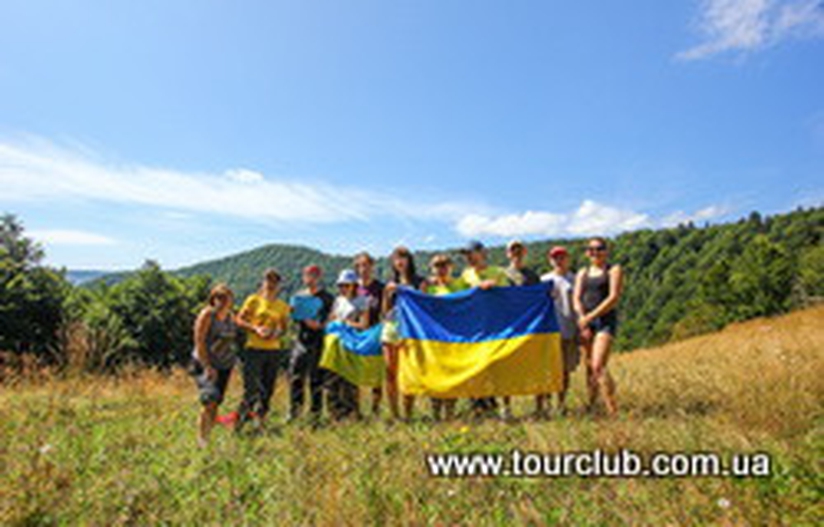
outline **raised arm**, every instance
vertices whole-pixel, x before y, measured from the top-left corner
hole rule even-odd
[[[389,282],[383,289],[382,297],[381,302],[381,310],[380,310],[383,315],[386,315],[390,309],[390,301],[391,295],[395,292],[397,288],[397,284],[394,282]]]
[[[430,283],[428,278],[424,278],[421,282],[419,287],[419,291],[425,293],[427,292]]]

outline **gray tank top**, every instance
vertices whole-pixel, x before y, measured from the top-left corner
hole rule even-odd
[[[218,369],[229,369],[234,365],[236,358],[236,352],[235,350],[238,332],[234,319],[230,314],[223,320],[218,319],[214,310],[211,315],[211,322],[206,338],[207,355],[212,366]],[[195,349],[192,356],[197,357]]]
[[[609,296],[610,280],[609,272],[611,267],[607,265],[602,274],[595,277],[590,276],[589,271],[589,267],[585,270],[582,298],[582,303],[587,312],[590,312],[596,308]]]

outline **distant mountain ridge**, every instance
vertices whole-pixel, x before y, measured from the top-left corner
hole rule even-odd
[[[74,285],[80,285],[94,280],[112,274],[110,271],[92,270],[66,270],[65,276],[68,281]]]
[[[785,311],[824,294],[820,277],[824,275],[824,206],[764,217],[755,212],[733,223],[697,227],[691,223],[664,229],[644,229],[622,234],[610,239],[612,262],[622,264],[626,272],[626,283],[619,310],[620,327],[617,339],[619,348],[628,349],[659,344],[668,340],[714,330],[729,322]],[[226,282],[234,290],[239,301],[257,288],[263,271],[270,266],[278,269],[285,278],[284,294],[289,295],[300,287],[300,269],[312,263],[324,268],[326,284],[333,284],[338,271],[352,264],[351,256],[331,255],[315,249],[296,245],[269,244],[255,249],[177,269],[171,273],[184,277],[207,274],[214,282]],[[584,246],[587,238],[546,240],[527,243],[529,251],[528,263],[541,273],[550,269],[544,254],[554,245],[563,244],[570,250],[574,270],[586,264]],[[503,245],[490,246],[490,261],[496,265],[507,265]],[[424,274],[433,251],[415,252],[419,273]],[[389,271],[385,254],[377,258],[376,275],[387,280]],[[125,274],[118,273],[97,278],[110,283],[121,279]],[[464,266],[455,249],[444,251],[453,254],[458,272]]]

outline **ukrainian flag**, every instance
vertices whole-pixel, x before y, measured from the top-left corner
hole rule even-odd
[[[327,326],[322,357],[319,366],[337,373],[353,384],[366,387],[381,387],[384,379],[385,367],[380,339],[382,324],[363,331],[358,330],[342,322],[334,321]]]
[[[551,394],[561,390],[563,368],[560,337],[550,292],[550,283],[523,287],[500,287],[487,290],[474,289],[441,296],[432,296],[408,289],[398,290],[398,313],[404,349],[400,352],[399,389],[406,394],[422,394],[442,398]]]

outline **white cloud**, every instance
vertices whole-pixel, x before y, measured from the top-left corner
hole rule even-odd
[[[683,211],[677,211],[664,218],[659,224],[663,227],[669,227],[684,224],[691,222],[695,223],[703,221],[708,221],[724,215],[730,212],[729,207],[718,205],[710,205],[691,214],[686,213]]]
[[[37,241],[42,242],[48,245],[112,245],[118,242],[114,239],[98,234],[86,231],[54,229],[55,230],[36,230],[30,231],[26,234]]]
[[[528,211],[522,214],[511,214],[492,217],[480,214],[472,214],[465,216],[458,221],[457,226],[458,232],[469,237],[487,234],[500,236],[535,235],[552,235],[562,232],[566,219],[563,215],[545,212]]]
[[[597,234],[609,234],[639,228],[650,224],[649,217],[645,214],[604,205],[586,199],[577,209],[568,213],[560,213],[541,211],[529,211],[519,214],[509,214],[494,216],[479,214],[468,214],[458,221],[456,227],[459,233],[468,237],[487,235],[500,236],[553,236]]]
[[[649,217],[645,214],[603,205],[587,199],[573,214],[568,225],[568,231],[573,234],[582,235],[603,233],[608,234],[636,229],[649,225]]]
[[[824,8],[819,0],[703,0],[696,29],[704,36],[704,41],[693,47],[677,54],[676,57],[683,60],[698,60],[721,53],[733,51],[743,52],[759,50],[776,44],[789,38],[808,38],[824,36]]]
[[[507,214],[496,216],[477,214],[467,214],[456,223],[456,230],[465,237],[496,236],[502,237],[533,236],[557,237],[564,236],[609,235],[641,228],[648,228],[671,226],[690,221],[703,221],[713,219],[728,213],[730,209],[717,205],[708,206],[690,214],[678,211],[660,219],[656,219],[645,213],[614,207],[585,199],[577,209],[566,213],[530,211],[519,214]]]
[[[383,217],[450,220],[480,208],[475,204],[453,201],[401,200],[402,192],[385,192],[332,185],[322,182],[309,182],[270,177],[248,169],[231,169],[219,174],[188,172],[130,164],[106,163],[100,156],[79,148],[64,148],[48,141],[34,139],[23,144],[0,141],[0,199],[5,201],[24,200],[58,201],[73,198],[125,204],[145,205],[179,213],[203,213],[227,215],[262,221],[321,223],[341,222]]]
[[[413,189],[396,189],[391,192],[275,178],[247,169],[233,169],[214,174],[186,172],[152,167],[108,163],[101,156],[84,149],[64,148],[44,140],[32,140],[22,145],[0,141],[0,202],[30,200],[58,204],[67,199],[90,200],[121,205],[140,205],[156,208],[158,216],[169,220],[190,221],[197,214],[232,216],[248,220],[276,223],[293,222],[313,224],[398,219],[411,226],[418,222],[450,223],[463,237],[497,236],[501,237],[582,236],[593,234],[612,234],[644,227],[654,227],[713,218],[726,213],[726,208],[708,207],[691,214],[678,211],[661,220],[652,218],[646,213],[588,200],[567,212],[532,210],[521,212],[501,211],[481,203],[457,200],[439,201]],[[114,240],[92,233],[77,231],[51,230],[38,232],[40,239],[51,244],[112,244]],[[424,245],[433,244],[437,238],[433,235],[423,238]],[[406,198],[414,191],[415,199]]]

